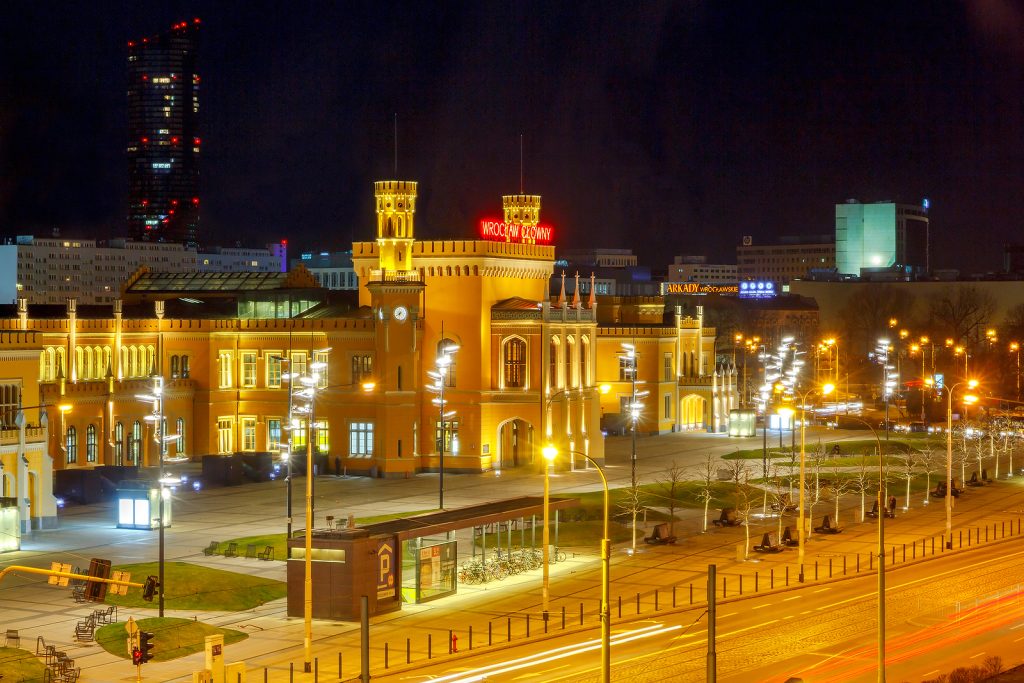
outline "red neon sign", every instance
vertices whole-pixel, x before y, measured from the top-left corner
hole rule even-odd
[[[483,219],[480,223],[480,234],[483,240],[548,245],[553,243],[554,231],[552,227],[547,225],[530,226],[493,219]]]

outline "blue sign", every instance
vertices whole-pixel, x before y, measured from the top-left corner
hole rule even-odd
[[[940,391],[944,386],[944,374],[937,374],[939,373],[933,375],[934,383],[934,387]]]

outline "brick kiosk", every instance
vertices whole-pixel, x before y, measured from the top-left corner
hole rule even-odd
[[[396,556],[398,541],[394,535],[372,535],[365,529],[354,528],[334,530],[312,530],[312,547],[313,619],[358,620],[360,612],[360,598],[364,595],[368,597],[368,608],[371,616],[401,609],[401,562]],[[287,615],[293,617],[304,616],[305,538],[301,533],[288,541],[287,580]]]

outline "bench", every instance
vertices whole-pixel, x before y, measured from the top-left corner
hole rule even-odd
[[[266,545],[263,551],[262,551],[257,554],[258,559],[266,561],[272,561],[274,558],[274,547],[271,545]]]
[[[36,655],[39,656],[50,657],[51,653],[55,656],[56,653],[55,646],[51,644],[47,644],[42,636],[37,636]]]
[[[935,490],[934,490],[929,494],[934,498],[945,498],[947,491],[946,483],[941,481],[937,483]],[[954,498],[959,497],[961,490],[956,487],[955,481],[951,492]]]
[[[218,541],[211,541],[209,545],[203,549],[203,555],[210,556],[215,554],[220,544]]]
[[[93,613],[84,620],[77,622],[74,635],[75,640],[82,642],[92,642],[96,626],[95,613]]]
[[[255,544],[247,544],[245,554],[245,559],[256,559],[258,555],[258,546]]]
[[[879,508],[877,498],[873,503],[871,510],[865,513],[865,517],[875,519],[877,519],[879,515]]]
[[[791,547],[799,545],[799,540],[793,538],[791,527],[787,526],[784,529],[783,534],[781,540],[781,544],[784,546]]]
[[[780,552],[783,550],[783,546],[778,543],[775,538],[775,535],[771,533],[764,533],[760,544],[753,546],[753,549],[758,552]]]
[[[820,533],[835,534],[840,533],[842,529],[833,525],[829,515],[825,515],[822,520],[822,524],[819,526],[814,528],[814,530]]]
[[[227,549],[225,549],[224,553],[224,557],[237,557],[237,542],[229,542]]]
[[[655,526],[651,536],[644,538],[645,543],[652,544],[674,544],[676,540],[675,535],[670,535],[668,523],[662,523]]]
[[[108,624],[117,622],[117,605],[110,605],[105,609],[94,610],[95,621],[100,624]]]
[[[979,479],[977,471],[973,472],[971,478],[967,482],[967,486],[982,486],[982,483]]]
[[[742,521],[734,508],[724,508],[722,511],[719,519],[713,520],[713,524],[716,526],[738,526],[742,524]]]
[[[779,497],[778,501],[771,504],[772,511],[791,512],[797,510],[797,505],[794,504],[789,493],[784,493]]]
[[[71,586],[71,592],[74,599],[76,603],[83,603],[87,601],[85,594],[85,584],[79,584]]]

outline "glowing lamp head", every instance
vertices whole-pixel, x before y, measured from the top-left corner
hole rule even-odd
[[[831,383],[827,383],[822,386],[821,393],[824,397],[825,396],[829,395],[835,391],[835,385]]]
[[[65,413],[69,412],[72,408],[72,404],[61,404],[57,407],[61,413]]]
[[[611,387],[608,383],[599,385],[598,390],[600,394],[607,394],[611,391]]]
[[[361,384],[361,389],[365,392],[370,392],[374,390],[376,385],[374,381],[366,381]]]
[[[979,384],[978,380],[974,379],[970,379],[967,384],[968,384],[968,388],[972,389],[976,388]]]
[[[967,405],[972,405],[978,402],[979,399],[977,395],[969,394],[963,397],[963,402]]]
[[[795,413],[794,409],[790,407],[779,407],[776,413],[781,416],[788,417],[792,417]]]
[[[547,444],[542,448],[542,452],[543,456],[547,461],[549,463],[553,463],[557,456],[557,450],[555,446],[551,444]]]

